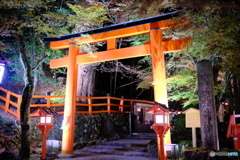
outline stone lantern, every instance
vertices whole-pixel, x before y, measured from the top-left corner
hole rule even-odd
[[[53,122],[53,117],[54,115],[58,115],[58,113],[53,110],[53,109],[45,107],[38,107],[38,110],[32,114],[35,116],[39,116],[40,117],[39,122],[39,124],[35,127],[39,128],[39,129],[42,133],[43,138],[42,141],[42,154],[41,159],[44,160],[46,159],[46,146],[47,136],[49,132],[54,126],[52,122]]]
[[[151,127],[156,133],[157,134],[158,150],[158,159],[161,160],[165,160],[166,158],[164,150],[164,136],[171,127],[172,126],[169,126],[168,118],[169,116],[169,111],[167,107],[163,104],[158,103],[156,102],[150,109],[146,110],[146,112],[153,113],[154,117],[154,123]]]

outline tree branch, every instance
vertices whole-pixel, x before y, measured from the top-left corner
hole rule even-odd
[[[135,80],[135,81],[122,85],[121,86],[116,89],[118,89],[122,87],[130,85],[134,83],[141,82],[143,80]]]
[[[35,71],[38,66],[49,56],[44,56],[32,69],[32,71]]]

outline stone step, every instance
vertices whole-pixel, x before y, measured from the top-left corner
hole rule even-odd
[[[131,159],[131,158],[140,160],[143,159],[154,159],[156,158],[156,154],[151,153],[147,152],[147,147],[149,143],[152,139],[157,138],[154,134],[147,137],[145,136],[147,135],[143,135],[131,136],[130,138],[126,137],[123,139],[105,142],[99,143],[101,144],[89,146],[79,150],[74,150],[74,154],[80,155],[84,157],[89,157],[95,155],[96,157],[100,157],[105,156],[115,156],[122,157],[121,160],[126,159],[126,160]]]
[[[151,153],[145,152],[128,151],[125,151],[111,150],[96,149],[92,149],[88,150],[83,149],[81,150],[74,151],[74,154],[86,155],[97,154],[113,155],[123,156],[127,156],[142,157],[154,157]]]
[[[114,150],[123,148],[123,146],[116,146],[102,145],[91,145],[93,146],[84,147],[86,148],[99,149],[104,149],[109,150],[107,149],[111,150]]]
[[[124,151],[128,151],[141,152],[147,152],[147,151],[146,147],[123,147],[125,148],[120,148],[115,150]]]
[[[148,144],[140,144],[128,143],[122,144],[124,143],[107,143],[103,142],[105,143],[100,143],[100,145],[103,145],[108,146],[106,145],[110,146],[114,146],[129,147],[147,147]]]
[[[125,139],[129,139],[142,140],[149,140],[156,139],[156,137],[137,137],[133,136],[129,138],[128,137]]]
[[[85,147],[84,149],[88,150],[93,149],[98,149],[107,150],[111,150],[126,151],[132,151],[141,152],[145,152],[147,151],[146,147],[130,147],[116,146],[100,145],[92,145],[94,146]]]
[[[130,139],[120,139],[122,140],[117,140],[113,141],[105,142],[100,143],[100,145],[105,145],[116,146],[131,147],[147,147],[147,146],[150,141],[151,140],[146,140]]]
[[[139,134],[131,135],[127,135],[123,138],[128,139],[133,139],[138,140],[136,139],[143,140],[151,140],[156,139],[156,134],[151,133],[149,134]]]

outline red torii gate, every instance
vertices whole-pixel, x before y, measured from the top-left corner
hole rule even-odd
[[[75,120],[76,100],[76,96],[78,65],[92,63],[108,61],[112,60],[130,58],[149,55],[152,55],[152,68],[154,84],[154,97],[155,101],[166,105],[168,104],[167,96],[166,81],[165,66],[164,53],[181,50],[187,42],[189,42],[190,38],[180,39],[177,40],[163,39],[162,30],[169,28],[169,25],[178,25],[170,20],[175,12],[153,17],[116,25],[78,33],[69,35],[62,36],[58,38],[52,37],[47,37],[43,40],[46,42],[50,42],[50,48],[55,49],[62,49],[69,48],[68,56],[62,58],[50,60],[50,68],[68,67],[67,74],[66,88],[64,112],[62,146],[62,155],[70,157],[73,153],[74,135]],[[119,49],[116,49],[116,39],[139,35],[141,34],[150,34],[150,42],[143,45]],[[81,45],[94,43],[107,41],[107,50],[105,51],[88,54],[81,53],[79,47],[76,45]],[[167,144],[171,143],[170,137],[170,133],[166,135],[165,142]]]

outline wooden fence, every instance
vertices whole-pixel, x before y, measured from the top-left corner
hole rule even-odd
[[[115,112],[120,113],[129,113],[133,111],[133,104],[136,100],[119,98],[112,97],[108,96],[100,97],[92,97],[76,96],[77,100],[76,105],[76,113],[83,113],[93,115],[91,114],[102,113],[111,113]],[[20,119],[20,106],[22,98],[22,95],[14,93],[5,89],[0,87],[0,108],[2,108],[3,109],[5,113],[9,113],[17,117],[16,118],[16,119]],[[33,95],[32,103],[30,106],[32,111],[38,107],[46,107],[50,108],[50,107],[60,114],[64,114],[64,95]],[[83,99],[87,100],[88,103],[78,103],[79,99]],[[138,100],[136,101],[140,102],[144,102],[151,103],[151,101]],[[31,117],[34,114],[30,114]]]

